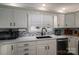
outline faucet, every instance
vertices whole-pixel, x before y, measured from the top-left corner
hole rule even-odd
[[[41,36],[46,35],[47,30],[44,26],[41,31]],[[45,29],[46,32],[44,32]]]

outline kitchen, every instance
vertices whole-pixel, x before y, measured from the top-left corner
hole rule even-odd
[[[48,4],[40,3],[0,3],[0,55],[79,55],[79,22],[78,24],[79,18],[79,3],[46,3]]]

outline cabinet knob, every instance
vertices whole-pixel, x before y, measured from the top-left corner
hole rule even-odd
[[[13,50],[13,45],[11,45],[11,50]]]
[[[67,24],[66,25],[67,27]]]
[[[14,21],[14,25],[15,27],[15,23]]]
[[[10,26],[12,26],[12,23],[10,23]]]
[[[30,49],[24,49],[24,51],[28,51]]]
[[[49,49],[47,48],[49,47],[45,46],[45,50]]]
[[[48,51],[50,49],[49,45],[48,47]]]
[[[29,53],[25,53],[24,55],[29,55]]]
[[[24,46],[28,46],[30,44],[24,44]]]
[[[59,27],[59,24],[58,25]]]

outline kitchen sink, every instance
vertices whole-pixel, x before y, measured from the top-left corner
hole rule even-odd
[[[50,36],[40,36],[35,38],[39,39],[48,38],[53,38]]]

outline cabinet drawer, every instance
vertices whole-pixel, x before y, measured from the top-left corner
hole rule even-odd
[[[23,47],[25,48],[17,48],[17,54],[20,55],[24,55],[25,53],[29,54],[29,48],[27,48]]]
[[[24,42],[22,43],[17,43],[16,46],[19,47],[26,47],[36,45],[35,42]]]
[[[48,44],[48,41],[50,40],[40,40],[42,41],[38,41],[35,43],[40,44]]]

